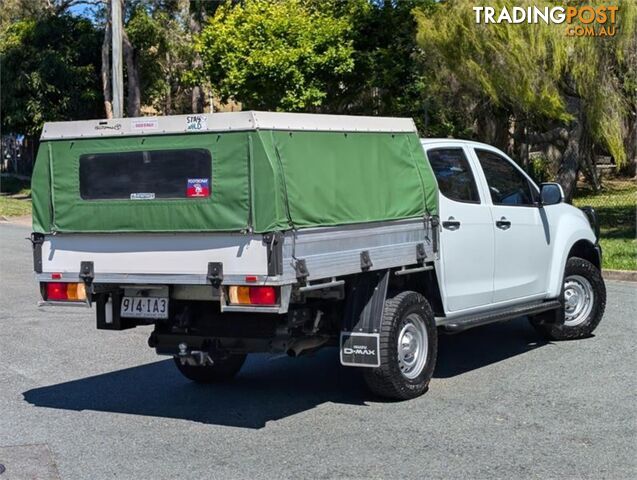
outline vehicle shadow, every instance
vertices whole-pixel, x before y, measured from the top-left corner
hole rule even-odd
[[[537,333],[524,316],[510,321],[483,326],[452,335],[440,335],[439,340],[437,365],[434,374],[434,378],[449,378],[502,361],[515,356],[526,353],[549,343]]]
[[[293,359],[283,357],[269,361],[265,355],[251,355],[236,379],[230,383],[204,386],[195,384],[183,378],[169,359],[49,386],[32,389],[23,393],[25,400],[34,406],[79,411],[88,410],[181,419],[209,424],[259,429],[269,421],[281,419],[306,411],[328,402],[364,406],[368,400],[379,400],[366,391],[362,377],[356,369],[340,367],[336,348],[329,348],[309,356]],[[441,336],[438,364],[433,377],[448,378],[527,352],[544,344],[522,319],[502,324],[483,327],[453,336]]]
[[[177,370],[172,359],[168,359],[58,384],[29,390],[23,393],[24,399],[35,406],[79,411],[89,410],[181,419],[209,424],[250,428],[262,428],[269,421],[285,418],[308,410],[327,402],[364,405],[367,393],[362,379],[354,369],[341,368],[334,348],[296,359],[284,357],[269,361],[265,355],[251,355],[239,374],[232,382],[212,385],[198,385],[184,378]]]

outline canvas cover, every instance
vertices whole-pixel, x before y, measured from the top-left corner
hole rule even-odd
[[[251,131],[191,133],[165,135],[45,140],[40,145],[32,181],[33,203],[33,229],[37,232],[188,232],[251,231],[259,233],[292,229],[403,219],[437,214],[437,183],[415,133],[289,131],[256,129]],[[80,156],[89,154],[181,149],[207,149],[212,163],[209,195],[203,198],[153,199],[106,199],[88,200],[80,196]]]

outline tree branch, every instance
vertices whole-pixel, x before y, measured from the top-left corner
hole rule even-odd
[[[568,141],[569,135],[569,130],[561,126],[542,133],[530,133],[524,134],[520,132],[513,133],[513,138],[517,141],[521,141],[530,144],[544,144],[553,143],[557,141]]]

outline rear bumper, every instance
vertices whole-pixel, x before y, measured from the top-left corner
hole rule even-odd
[[[38,307],[60,306],[63,307],[76,307],[91,308],[91,305],[87,302],[81,301],[56,301],[42,300],[38,302]]]

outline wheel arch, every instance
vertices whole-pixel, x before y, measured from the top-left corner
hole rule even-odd
[[[577,257],[582,258],[590,262],[594,265],[601,270],[601,260],[599,252],[591,241],[584,239],[582,239],[575,242],[568,253],[567,258]]]
[[[590,261],[599,269],[601,261],[595,249],[595,238],[591,231],[581,230],[579,231],[573,231],[568,237],[556,242],[554,249],[553,258],[549,269],[548,286],[548,298],[557,298],[561,292],[563,280],[566,264],[568,259],[574,257],[580,257]]]
[[[420,272],[408,275],[400,276],[393,275],[390,279],[389,289],[392,291],[398,291],[409,290],[417,292],[424,296],[429,303],[433,311],[436,316],[444,316],[444,309],[441,292],[439,287],[438,278],[434,269],[423,272]]]

